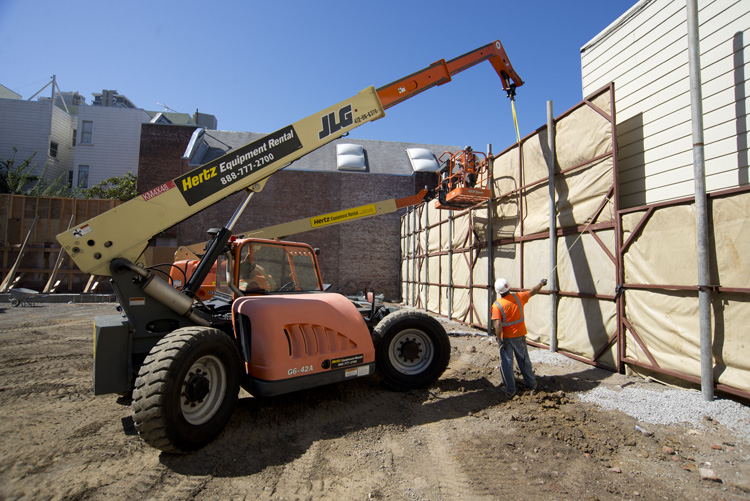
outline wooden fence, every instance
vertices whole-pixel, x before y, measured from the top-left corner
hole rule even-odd
[[[119,205],[121,201],[110,199],[96,199],[88,200],[53,197],[35,197],[2,194],[0,198],[0,252],[2,261],[0,265],[0,281],[4,288],[14,283],[18,287],[49,291],[54,288],[55,292],[82,292],[88,283],[89,275],[80,271],[61,249],[55,237],[67,229]],[[100,288],[96,292],[109,292]],[[8,281],[10,273],[12,278]]]

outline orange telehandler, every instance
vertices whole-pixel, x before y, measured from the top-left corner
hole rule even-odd
[[[392,311],[384,307],[361,311],[345,296],[324,292],[314,250],[305,244],[268,240],[232,238],[232,229],[252,195],[262,190],[267,178],[296,159],[349,132],[353,128],[384,116],[384,110],[429,88],[450,81],[452,75],[487,59],[499,74],[504,89],[510,93],[523,83],[514,70],[498,40],[447,62],[443,60],[377,90],[371,86],[356,95],[220,157],[57,236],[58,241],[84,273],[109,276],[123,314],[94,318],[94,393],[131,395],[134,424],[143,441],[168,453],[183,453],[198,449],[218,436],[229,420],[241,386],[254,396],[271,396],[370,375],[377,371],[388,386],[400,390],[426,386],[436,381],[449,363],[450,343],[443,327],[431,316],[412,310]],[[144,264],[143,254],[150,240],[162,231],[242,189],[248,194],[226,225],[215,232],[194,272],[179,291]],[[196,292],[214,266],[217,274],[216,294],[208,301],[198,300]]]

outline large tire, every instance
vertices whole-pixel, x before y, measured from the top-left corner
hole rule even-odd
[[[426,314],[412,310],[400,310],[386,316],[373,330],[373,340],[375,347],[377,372],[386,385],[395,390],[403,391],[430,386],[440,377],[447,367],[450,359],[450,342],[446,332],[438,321]]]
[[[201,327],[188,327],[175,330],[160,340],[145,359],[135,383],[132,406],[135,427],[142,439],[151,446],[169,453],[185,453],[199,449],[217,437],[227,424],[238,398],[239,386],[239,362],[234,342],[224,333],[216,329]]]

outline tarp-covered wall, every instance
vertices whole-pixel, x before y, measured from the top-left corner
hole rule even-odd
[[[402,221],[402,293],[407,303],[470,325],[487,328],[490,304],[495,299],[492,285],[497,277],[507,278],[513,290],[528,289],[550,273],[548,142],[547,128],[543,127],[517,144],[493,157],[493,201],[463,212],[436,209],[434,203],[428,203],[405,215]],[[613,299],[617,279],[616,264],[613,127],[613,88],[606,87],[555,120],[556,144],[555,187],[559,294],[556,300],[558,324],[558,349],[611,368],[616,367],[616,308]],[[546,290],[526,306],[529,341],[544,345],[550,344],[550,296]]]
[[[617,371],[625,364],[695,381],[700,379],[697,273],[694,205],[690,199],[619,211],[615,136],[614,87],[610,84],[554,120],[555,150],[556,295],[546,288],[525,306],[529,342],[539,346],[551,345],[551,315],[554,309],[558,350],[574,358]],[[528,289],[550,274],[548,142],[546,125],[493,158],[493,200],[466,211],[437,210],[432,202],[411,210],[402,217],[402,296],[407,304],[480,328],[487,328],[490,303],[496,299],[492,285],[497,277],[507,278],[513,290]],[[720,389],[750,397],[750,331],[741,327],[750,323],[750,221],[750,188],[711,196],[712,237],[711,250],[712,265],[715,380]]]

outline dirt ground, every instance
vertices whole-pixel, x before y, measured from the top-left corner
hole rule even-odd
[[[750,499],[750,446],[710,419],[698,426],[650,426],[650,437],[635,430],[636,420],[619,411],[604,411],[578,401],[577,393],[602,384],[614,389],[628,384],[656,389],[661,386],[576,363],[569,367],[535,364],[541,387],[537,393],[524,392],[508,401],[500,388],[497,348],[467,328],[447,323],[453,348],[450,366],[438,383],[428,390],[397,393],[384,389],[373,377],[269,399],[257,399],[243,393],[228,428],[214,443],[189,456],[166,455],[145,445],[135,433],[129,407],[116,403],[115,396],[94,396],[91,389],[92,321],[95,315],[114,313],[114,305],[43,304],[16,308],[0,303],[0,499],[354,499],[435,500],[470,499]],[[701,479],[700,469],[713,469],[716,480]]]

